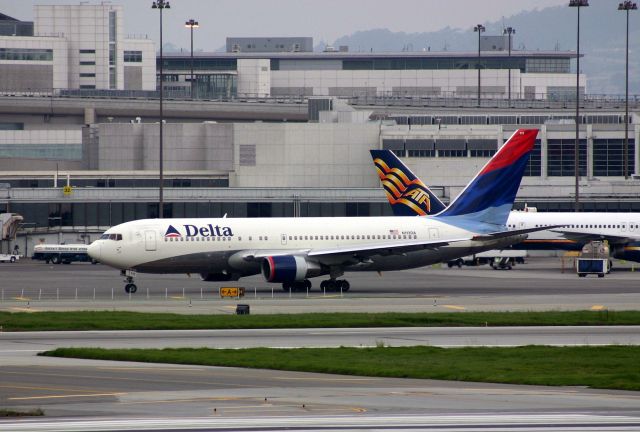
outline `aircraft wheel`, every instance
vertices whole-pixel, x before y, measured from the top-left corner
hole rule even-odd
[[[348,281],[346,280],[341,280],[340,282],[339,280],[340,287],[343,292],[345,292],[349,291],[350,287],[350,285]]]
[[[327,281],[322,281],[320,285],[321,290],[326,290],[327,286]]]
[[[283,282],[282,284],[282,288],[284,292],[289,292],[293,288],[291,283],[289,282]]]
[[[51,263],[54,264],[60,264],[61,262],[61,257],[58,255],[53,255],[51,258]]]
[[[304,283],[306,291],[311,291],[312,285],[311,281],[307,279],[305,279]]]
[[[125,285],[125,292],[128,293],[133,294],[137,292],[137,287],[136,285],[132,283],[129,283]]]
[[[13,256],[10,258],[10,262],[12,263],[15,263],[16,259],[15,256]]]

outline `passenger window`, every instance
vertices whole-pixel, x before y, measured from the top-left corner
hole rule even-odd
[[[268,239],[268,236],[265,236],[265,241],[269,240]]]
[[[292,240],[292,236],[289,236],[288,240],[289,239],[290,242]]]

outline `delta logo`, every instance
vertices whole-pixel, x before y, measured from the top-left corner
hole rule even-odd
[[[197,236],[208,237],[230,237],[234,235],[231,227],[208,224],[203,226],[198,226],[190,224],[183,224],[185,237],[193,237]],[[182,237],[182,234],[173,226],[170,224],[165,234],[165,238],[175,238]]]
[[[165,238],[176,238],[181,237],[181,235],[177,229],[171,225],[170,224],[165,234]]]

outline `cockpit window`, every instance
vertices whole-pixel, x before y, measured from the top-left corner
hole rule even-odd
[[[104,234],[99,238],[102,240],[108,240],[121,241],[122,239],[122,234]]]

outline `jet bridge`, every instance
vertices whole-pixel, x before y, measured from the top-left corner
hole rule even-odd
[[[20,224],[23,220],[23,218],[21,215],[13,213],[0,213],[0,253],[4,248],[4,244],[7,243],[7,252],[9,252],[9,241],[14,240]]]

